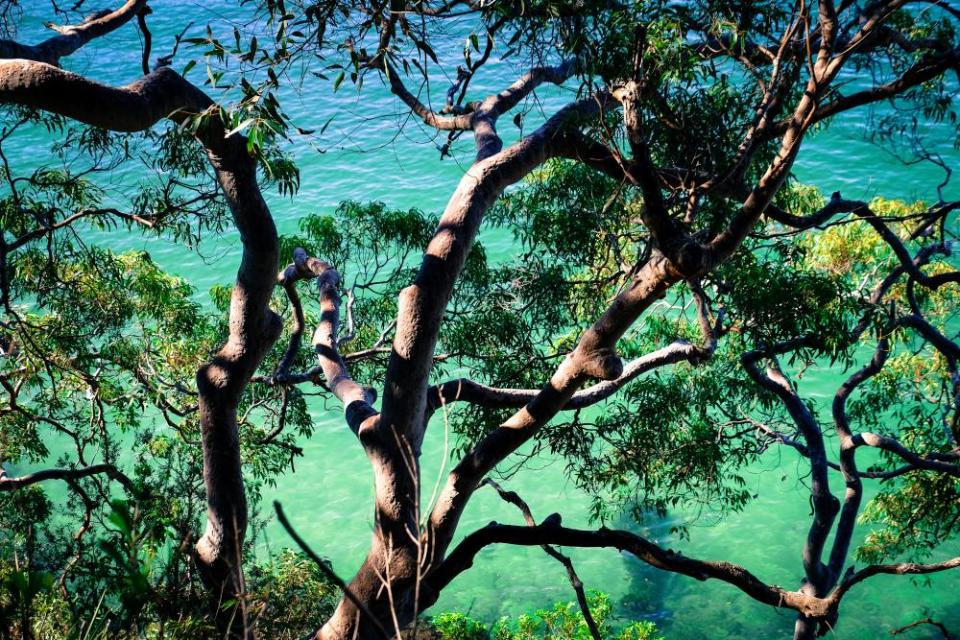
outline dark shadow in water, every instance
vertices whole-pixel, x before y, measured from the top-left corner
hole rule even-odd
[[[916,619],[929,618],[944,625],[952,638],[960,638],[960,602],[951,605],[932,608],[923,608]],[[944,636],[937,627],[929,624],[924,624],[903,632],[895,637],[899,640],[943,640]]]
[[[669,607],[678,580],[683,580],[681,576],[654,568],[628,553],[622,553],[621,558],[629,578],[629,585],[623,596],[615,603],[615,615],[623,622],[647,620],[656,623],[668,638],[672,638],[669,632],[675,611]],[[960,639],[960,593],[955,603],[925,607],[921,590],[917,603],[916,614],[899,620],[876,620],[876,638],[889,637],[890,630],[927,617],[946,626],[951,638]],[[638,524],[627,511],[608,526],[635,533],[669,548],[675,541],[669,529],[679,521],[671,515],[661,517],[651,512],[644,513],[644,524]],[[769,609],[770,616],[763,628],[774,635],[792,627],[793,611]],[[897,640],[943,640],[944,636],[937,627],[925,623],[896,636]],[[717,637],[729,638],[746,637],[737,630],[739,625],[746,624],[743,633],[755,634],[757,621],[737,620],[734,614],[730,627]],[[861,631],[852,636],[845,633],[842,619],[836,634],[826,636],[839,639],[847,637],[866,638]],[[743,608],[737,607],[739,613],[752,610],[756,603],[743,594]],[[937,589],[937,585],[929,585],[926,589]],[[849,616],[857,615],[855,611],[848,611]]]
[[[645,563],[628,553],[622,553],[621,557],[630,582],[629,586],[617,605],[617,613],[626,620],[635,621],[647,620],[661,625],[668,621],[671,613],[665,604],[675,576],[669,573],[655,568]],[[675,521],[670,515],[662,517],[651,512],[644,515],[644,524],[638,524],[629,513],[625,512],[612,524],[613,528],[625,530],[658,542],[663,542],[668,539],[670,528]]]

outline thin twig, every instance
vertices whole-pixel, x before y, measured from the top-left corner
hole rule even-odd
[[[541,548],[549,555],[561,563],[566,569],[570,583],[576,594],[580,608],[592,637],[596,640],[603,640],[599,629],[590,611],[583,584],[575,570],[571,559],[552,546],[544,543]],[[525,521],[531,527],[538,526],[527,503],[515,492],[504,490],[499,484],[487,477],[482,483],[493,487],[504,500],[518,507],[522,513]]]
[[[325,561],[317,555],[292,527],[285,514],[279,501],[274,501],[274,506],[279,522],[300,548],[318,567],[324,575],[343,591],[345,597],[349,600],[369,619],[385,640],[389,640],[391,636],[385,629],[377,618],[369,609],[352,591],[343,579],[341,579]]]

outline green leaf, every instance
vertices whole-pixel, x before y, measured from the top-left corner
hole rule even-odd
[[[225,133],[225,137],[229,137],[238,132],[253,124],[257,120],[254,118],[247,118],[241,122],[236,126],[232,129]]]

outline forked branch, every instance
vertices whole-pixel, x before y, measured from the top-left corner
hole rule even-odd
[[[575,570],[571,559],[552,546],[547,544],[540,545],[544,551],[563,565],[567,572],[569,580],[576,594],[578,604],[592,637],[596,640],[602,640],[600,632],[590,610],[582,582]],[[506,490],[490,478],[486,478],[482,483],[493,487],[503,500],[516,506],[521,512],[528,526],[533,527],[537,525],[528,504],[515,492]]]
[[[126,23],[143,10],[147,4],[147,0],[128,0],[123,6],[113,11],[106,11],[93,14],[78,25],[60,26],[49,24],[45,25],[59,34],[35,45],[26,45],[10,40],[0,39],[0,58],[16,58],[57,65],[62,58],[70,55],[92,40],[113,31]]]
[[[633,380],[645,373],[661,367],[686,361],[694,365],[710,360],[716,348],[723,317],[722,309],[715,320],[711,320],[706,296],[698,285],[692,285],[698,320],[703,336],[703,345],[696,345],[681,339],[667,346],[634,359],[624,366],[621,374],[615,379],[602,381],[575,393],[561,408],[565,411],[583,409],[609,398]],[[462,401],[493,409],[500,408],[520,408],[534,399],[541,391],[534,389],[516,389],[491,387],[467,378],[460,378],[432,386],[428,391],[428,405],[431,412],[444,405]]]
[[[343,404],[348,425],[356,434],[367,419],[378,414],[372,406],[375,398],[372,388],[361,386],[351,378],[347,366],[338,349],[339,315],[341,300],[338,290],[341,279],[339,273],[330,264],[307,255],[301,247],[294,250],[294,262],[286,267],[279,277],[279,282],[286,292],[291,304],[294,316],[293,328],[287,348],[273,377],[274,382],[283,383],[287,378],[300,379],[304,374],[289,374],[287,370],[299,349],[305,324],[302,303],[296,289],[296,282],[306,279],[315,279],[318,287],[321,311],[320,321],[313,335],[313,343],[327,387]]]

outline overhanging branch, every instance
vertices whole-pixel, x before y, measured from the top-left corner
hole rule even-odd
[[[96,464],[83,467],[73,468],[44,469],[21,476],[15,477],[8,476],[5,470],[0,469],[0,492],[18,490],[30,485],[49,480],[63,480],[69,482],[95,475],[103,474],[123,485],[126,490],[134,495],[139,495],[132,481],[112,464]]]
[[[10,59],[15,58],[58,65],[61,58],[69,56],[90,41],[113,31],[130,20],[146,7],[146,0],[129,0],[121,7],[113,11],[100,12],[89,17],[77,25],[58,26],[50,24],[45,25],[59,33],[36,45],[24,45],[11,40],[0,39],[0,58]]]
[[[916,575],[933,573],[960,567],[960,557],[933,564],[899,563],[869,566],[857,572],[849,571],[843,582],[826,597],[818,597],[798,591],[791,591],[764,582],[742,566],[727,562],[699,560],[662,547],[631,532],[611,529],[583,530],[563,527],[558,515],[554,513],[537,526],[529,527],[492,523],[468,535],[427,578],[427,585],[438,591],[471,566],[480,550],[494,544],[508,544],[522,546],[537,546],[545,544],[586,548],[610,548],[629,553],[646,563],[662,570],[680,574],[702,581],[714,579],[730,584],[758,602],[778,608],[789,608],[813,620],[827,620],[834,616],[843,598],[853,586],[873,576],[884,574],[897,575]]]

